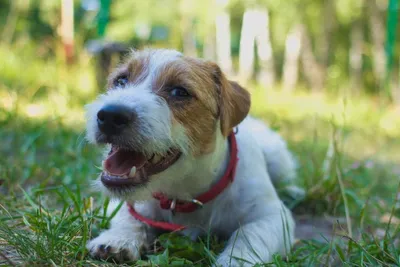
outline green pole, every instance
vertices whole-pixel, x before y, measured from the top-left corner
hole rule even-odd
[[[392,101],[391,82],[391,75],[393,67],[394,59],[394,53],[396,38],[397,23],[398,19],[399,0],[390,0],[388,4],[387,25],[387,29],[386,52],[386,78],[385,85],[387,97]]]
[[[110,10],[111,0],[100,0],[100,8],[99,12],[97,16],[98,24],[98,31],[97,29],[98,36],[103,37],[105,33],[109,20],[109,16]]]

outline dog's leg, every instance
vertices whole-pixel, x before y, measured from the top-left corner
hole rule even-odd
[[[215,266],[253,266],[254,264],[262,262],[267,263],[272,260],[272,255],[276,253],[284,255],[290,251],[290,248],[294,240],[294,222],[290,213],[286,208],[280,209],[277,207],[276,212],[267,216],[244,225],[233,233],[228,242],[226,247],[217,259]]]
[[[153,234],[147,226],[136,220],[129,214],[127,206],[123,205],[116,215],[111,221],[111,228],[103,232],[96,238],[88,242],[87,247],[92,257],[104,260],[113,260],[118,262],[127,261],[125,260],[131,261],[139,259],[142,251],[148,248],[154,238]]]

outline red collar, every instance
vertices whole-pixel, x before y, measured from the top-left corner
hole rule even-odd
[[[238,160],[237,153],[238,153],[236,139],[234,133],[231,133],[228,138],[229,138],[230,148],[230,160],[228,166],[224,175],[210,190],[202,194],[195,199],[190,202],[185,201],[181,200],[173,200],[169,199],[161,193],[157,193],[152,196],[160,201],[160,207],[163,209],[169,209],[174,212],[179,212],[186,213],[193,212],[204,204],[211,201],[217,197],[233,180],[235,175],[236,168]],[[152,227],[161,229],[169,231],[175,231],[184,230],[185,226],[165,222],[155,221],[150,219],[142,216],[134,209],[133,205],[127,203],[130,214],[138,220]]]

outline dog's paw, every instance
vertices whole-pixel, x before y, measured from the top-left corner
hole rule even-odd
[[[109,230],[104,232],[94,239],[88,242],[87,247],[91,256],[96,259],[103,260],[119,262],[134,261],[139,259],[142,251],[145,247],[144,238],[143,240],[142,235],[126,234]]]

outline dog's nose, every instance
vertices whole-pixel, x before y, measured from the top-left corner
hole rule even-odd
[[[126,107],[118,105],[107,105],[100,110],[97,114],[97,121],[99,129],[106,135],[114,135],[118,134],[132,122],[133,118],[133,112]]]

